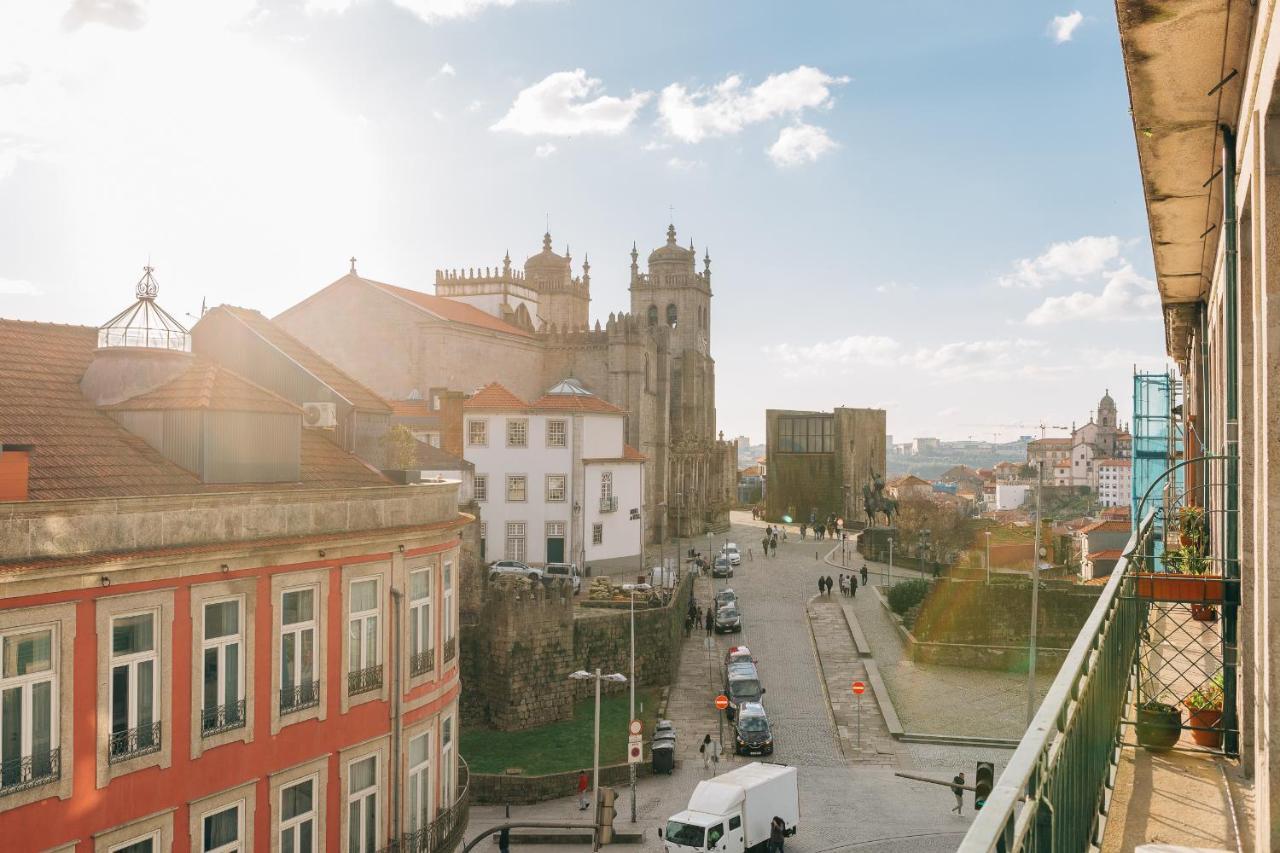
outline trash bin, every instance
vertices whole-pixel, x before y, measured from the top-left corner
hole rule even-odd
[[[652,769],[654,773],[664,772],[669,775],[673,772],[675,761],[675,747],[676,743],[674,733],[668,736],[655,737],[651,744],[651,753]]]
[[[668,736],[671,738],[675,738],[675,732],[673,724],[670,720],[659,720],[655,726],[654,735],[655,740]]]

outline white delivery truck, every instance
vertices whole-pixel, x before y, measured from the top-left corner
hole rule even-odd
[[[785,836],[794,835],[800,818],[796,768],[772,763],[753,762],[711,779],[699,782],[690,799],[687,809],[671,817],[663,834],[666,853],[685,853],[689,851],[713,851],[717,853],[742,853],[754,849],[764,850],[770,837],[771,822],[776,816],[783,820]]]

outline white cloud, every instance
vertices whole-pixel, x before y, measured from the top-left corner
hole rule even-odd
[[[542,158],[547,158],[556,152],[557,146],[551,143],[539,144],[535,149],[535,156]]]
[[[1040,255],[1033,259],[1024,258],[1014,262],[1013,272],[998,278],[999,284],[1004,287],[1040,288],[1050,283],[1064,279],[1080,279],[1103,272],[1111,262],[1120,258],[1121,240],[1116,236],[1085,236],[1073,241],[1053,243]]]
[[[483,101],[476,99],[468,103],[465,109],[467,112],[472,113],[476,112],[481,109],[483,105]]]
[[[705,165],[701,160],[688,160],[678,157],[672,157],[667,160],[667,166],[674,170],[687,172]]]
[[[391,0],[395,5],[413,14],[426,23],[431,24],[439,21],[473,17],[488,8],[508,8],[515,5],[519,0]]]
[[[521,91],[504,117],[490,128],[496,131],[507,131],[528,135],[544,135],[567,136],[582,134],[616,135],[630,126],[639,110],[653,95],[648,92],[632,92],[630,96],[622,98],[601,94],[603,86],[599,79],[588,77],[584,69],[554,72],[539,82]]]
[[[1042,358],[1044,347],[1039,341],[1023,339],[993,339],[950,343],[935,347],[920,347],[903,361],[918,369],[942,378],[991,379],[1041,372],[1044,368],[1038,366],[1032,367],[1032,358]]]
[[[800,66],[790,71],[772,75],[755,87],[744,89],[741,76],[731,75],[714,87],[690,91],[680,84],[674,82],[663,89],[659,102],[659,110],[664,127],[670,135],[685,142],[696,143],[708,137],[736,134],[747,126],[785,115],[799,115],[804,109],[826,108],[832,105],[831,86],[847,83],[848,77],[835,77],[810,66]]]
[[[780,167],[792,167],[816,161],[824,154],[838,147],[823,128],[812,125],[800,123],[782,129],[777,140],[767,151],[771,160]]]
[[[669,150],[672,146],[668,143],[651,140],[642,146],[642,151],[656,151]]]
[[[38,295],[42,293],[42,290],[31,282],[26,280],[9,279],[0,276],[0,294],[7,295]]]
[[[1048,349],[1042,342],[1023,338],[963,341],[934,346],[908,347],[891,337],[854,335],[830,341],[799,345],[786,343],[767,346],[762,349],[766,357],[774,361],[787,377],[799,377],[823,372],[849,372],[871,367],[890,367],[920,371],[926,378],[992,380],[1020,377],[1060,375],[1072,368],[1043,364]]]
[[[874,288],[877,293],[887,294],[899,291],[908,292],[915,292],[919,289],[915,284],[903,283],[896,281],[890,281],[879,285]]]
[[[1108,348],[1086,347],[1079,350],[1079,363],[1095,369],[1124,369],[1161,370],[1169,366],[1168,358],[1157,353],[1143,352],[1126,348]]]
[[[147,23],[147,15],[143,5],[135,0],[74,0],[63,17],[62,28],[71,33],[88,24],[99,24],[107,27],[125,30],[139,30]]]
[[[1119,268],[1107,274],[1105,284],[1100,292],[1077,291],[1065,296],[1048,297],[1025,318],[1029,325],[1047,325],[1077,320],[1111,321],[1149,319],[1152,310],[1158,307],[1160,300],[1154,282],[1138,274],[1129,263],[1123,263]]]
[[[871,336],[855,335],[832,341],[803,345],[796,345],[784,343],[763,347],[764,354],[784,365],[793,366],[820,367],[838,365],[850,366],[873,365],[887,365],[896,363],[901,353],[901,344],[888,336]]]
[[[446,61],[440,68],[437,73],[441,76],[446,76],[453,77],[457,74],[456,70],[452,64]]]
[[[1055,42],[1059,44],[1067,42],[1071,40],[1075,31],[1083,21],[1084,15],[1077,10],[1063,16],[1055,16],[1049,26],[1049,30]]]
[[[306,0],[304,8],[307,14],[314,16],[328,14],[341,15],[353,4],[354,0]]]

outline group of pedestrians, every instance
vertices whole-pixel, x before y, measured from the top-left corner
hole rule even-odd
[[[799,529],[801,539],[805,540],[811,531],[815,540],[819,540],[843,538],[846,533],[843,527],[843,519],[832,513],[823,521],[818,521],[811,515],[809,522],[800,522]]]
[[[767,525],[762,542],[763,553],[766,558],[772,554],[775,559],[780,535],[785,541],[786,535],[784,528]]]

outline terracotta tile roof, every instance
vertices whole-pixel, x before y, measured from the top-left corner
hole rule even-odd
[[[474,470],[474,464],[451,454],[444,450],[433,446],[423,441],[415,441],[416,463],[419,470],[463,471],[468,470]]]
[[[601,457],[585,458],[581,461],[585,463],[609,463],[632,462],[643,462],[648,460],[648,457],[635,448],[628,444],[624,444],[623,453],[621,457]]]
[[[477,390],[473,395],[464,402],[464,409],[521,410],[529,409],[529,405],[501,384],[496,382],[492,382]]]
[[[566,411],[586,413],[613,414],[625,414],[624,410],[594,395],[552,394],[546,394],[531,403],[530,407],[534,409],[546,409],[558,411]]]
[[[396,401],[388,401],[393,417],[414,418],[437,417],[439,413],[431,408],[429,401],[425,400],[404,400]]]
[[[340,488],[360,486],[387,485],[390,481],[377,470],[353,454],[346,452],[318,430],[302,429],[300,454],[302,485],[312,488]]]
[[[124,411],[193,409],[246,412],[279,413],[301,415],[302,409],[288,400],[245,379],[212,361],[196,357],[190,367],[168,383],[103,409]]]
[[[505,321],[467,303],[367,279],[349,274],[347,277],[366,283],[397,297],[432,315],[444,320],[526,338],[533,337],[532,333]]]
[[[94,407],[80,392],[79,382],[97,346],[96,328],[0,319],[0,444],[31,444],[29,495],[31,500],[184,493],[202,489],[196,476],[178,467]]]
[[[1070,446],[1072,442],[1071,437],[1047,437],[1040,439],[1035,439],[1029,442],[1027,446]]]
[[[1101,466],[1118,467],[1122,468],[1131,467],[1132,463],[1130,459],[1116,458],[1108,458],[1095,461],[1095,465],[1101,467]]]
[[[1130,532],[1131,528],[1130,522],[1126,520],[1110,520],[1109,519],[1095,522],[1080,529],[1080,532],[1086,533],[1097,532]]]
[[[739,474],[744,477],[757,477],[761,476],[761,470],[759,465],[753,465],[743,469]]]
[[[244,324],[274,347],[296,362],[304,369],[350,402],[358,409],[384,412],[390,410],[388,403],[376,394],[288,333],[256,310],[223,305],[210,310],[226,312]]]
[[[1089,559],[1119,559],[1123,554],[1123,549],[1105,549],[1095,552],[1089,552]]]

